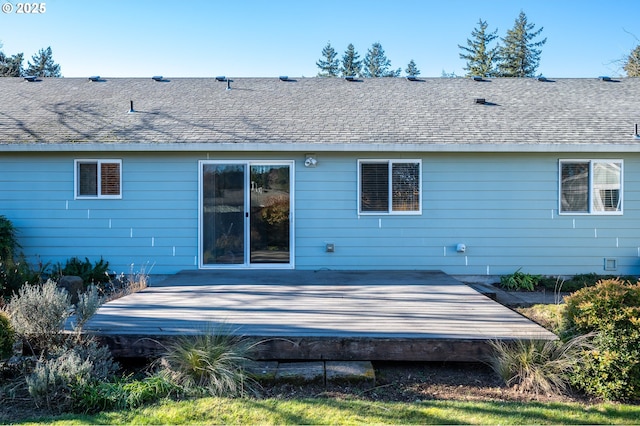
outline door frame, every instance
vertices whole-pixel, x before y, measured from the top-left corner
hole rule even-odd
[[[294,198],[295,190],[295,160],[269,160],[249,159],[245,160],[231,159],[218,159],[214,160],[198,160],[198,244],[197,263],[198,269],[295,269],[295,202]],[[244,187],[244,197],[245,219],[244,226],[245,232],[244,251],[246,261],[242,264],[203,264],[203,222],[204,216],[203,207],[203,167],[207,164],[241,164],[245,166]],[[250,168],[255,165],[285,165],[289,166],[289,256],[289,263],[250,263],[250,214],[247,218],[250,207],[251,186],[250,177]]]

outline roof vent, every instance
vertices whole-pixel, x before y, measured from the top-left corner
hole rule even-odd
[[[226,80],[227,84],[226,90],[229,91],[227,90],[231,90],[231,86],[230,83],[234,80],[228,79]]]
[[[487,103],[485,98],[474,98],[474,103],[479,104],[485,104]]]
[[[357,81],[356,76],[352,75],[348,76],[344,76],[345,80],[350,81]]]
[[[101,81],[101,77],[99,76],[90,76],[88,79],[93,82],[97,82]]]
[[[419,78],[415,75],[408,75],[406,78],[407,80],[412,81],[419,81]]]
[[[281,76],[279,76],[279,80],[284,81],[288,81],[289,79],[289,77],[285,75]]]
[[[25,76],[24,79],[25,81],[32,82],[38,81],[38,77],[33,75],[28,75],[30,76]]]
[[[133,100],[130,100],[130,108],[129,113],[135,113],[133,102]]]
[[[163,77],[164,76],[158,75],[154,76],[152,78],[154,81],[161,82],[165,81]]]
[[[638,125],[636,122],[635,127],[634,137],[636,140],[640,140],[640,134],[638,134]]]
[[[476,81],[484,81],[483,77],[481,76],[473,76],[473,80]]]
[[[539,81],[543,82],[547,82],[548,80],[547,78],[543,76],[540,76],[536,79]]]
[[[226,76],[217,76],[215,77],[216,81],[223,82],[227,81]]]
[[[611,77],[607,76],[600,76],[598,77],[601,81],[605,81],[607,82],[612,81]]]

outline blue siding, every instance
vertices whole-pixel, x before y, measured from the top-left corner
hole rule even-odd
[[[610,273],[604,270],[604,258],[617,258],[618,267],[614,274],[640,274],[640,154],[610,155],[624,160],[624,214],[612,216],[558,215],[558,158],[605,158],[599,154],[444,154],[318,153],[318,167],[303,167],[304,153],[227,153],[215,159],[295,160],[295,266],[300,269],[439,269],[455,275],[499,275],[513,272],[519,268],[526,272],[542,274]],[[29,258],[57,263],[74,256],[108,260],[114,272],[118,273],[145,266],[153,273],[162,274],[198,268],[198,159],[214,159],[205,153],[139,154],[132,153],[40,154],[12,154],[0,152],[0,214],[7,216],[19,230],[19,240]],[[417,216],[357,215],[357,159],[407,158],[422,159],[423,213]],[[73,161],[77,158],[122,158],[122,200],[74,200]],[[466,253],[456,253],[457,243],[467,244]],[[325,253],[327,242],[335,243],[335,253]]]

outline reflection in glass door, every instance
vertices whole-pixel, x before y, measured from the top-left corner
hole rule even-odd
[[[250,263],[290,263],[290,165],[252,165],[250,171]]]
[[[245,230],[245,164],[203,164],[202,177],[202,261],[203,265],[229,264],[245,264],[244,252]]]
[[[292,223],[291,216],[291,185],[292,163],[262,163],[236,162],[223,163],[203,161],[201,167],[201,261],[202,267],[225,266],[283,266],[292,264],[291,235]]]

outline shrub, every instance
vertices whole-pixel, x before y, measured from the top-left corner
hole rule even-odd
[[[547,394],[560,393],[566,393],[569,388],[570,375],[576,368],[580,362],[580,355],[585,347],[589,347],[588,336],[578,336],[567,342],[538,340],[492,341],[491,345],[494,351],[489,363],[492,368],[504,381],[506,385],[515,387],[522,391]]]
[[[19,247],[17,240],[16,234],[16,230],[13,225],[11,221],[4,216],[0,214],[0,261],[8,261],[13,260],[14,256],[15,249]]]
[[[585,352],[583,364],[577,370],[573,380],[574,384],[590,394],[611,400],[624,400],[640,398],[640,285],[617,279],[600,280],[596,286],[583,289],[566,298],[565,323],[565,333],[570,334],[593,332],[597,333],[594,343],[595,348]]]
[[[58,277],[66,275],[71,276],[80,276],[86,284],[96,284],[108,282],[110,278],[108,272],[109,263],[101,259],[93,264],[87,257],[83,262],[78,257],[74,257],[66,261],[64,268],[60,263],[54,268],[53,275]]]
[[[118,367],[112,358],[108,348],[98,345],[94,340],[67,340],[64,346],[57,351],[46,356],[42,355],[31,372],[25,376],[29,394],[38,406],[45,406],[49,408],[65,409],[71,405],[75,405],[74,394],[74,389],[83,387],[104,381],[111,377]]]
[[[6,298],[14,294],[24,285],[28,283],[35,284],[42,284],[42,276],[46,274],[47,269],[49,265],[45,264],[39,263],[37,269],[32,267],[26,260],[25,256],[21,254],[17,259],[9,260],[4,261],[0,260],[0,294]]]
[[[254,383],[247,375],[245,368],[252,361],[249,357],[253,345],[247,340],[241,337],[232,335],[228,330],[209,331],[199,335],[180,337],[170,344],[165,355],[160,361],[161,366],[175,384],[183,388],[190,393],[203,393],[215,396],[240,396],[252,391]]]
[[[70,314],[71,306],[68,293],[63,289],[59,289],[54,281],[48,280],[44,285],[25,285],[15,294],[11,298],[7,306],[12,325],[17,335],[31,345],[32,349],[43,350],[57,347],[62,343],[64,326],[66,320]]]
[[[103,302],[103,298],[100,295],[96,286],[93,284],[89,286],[85,292],[78,292],[78,302],[76,303],[75,314],[75,321],[74,328],[79,331],[83,328],[84,324],[94,315]]]
[[[509,275],[505,275],[500,277],[500,286],[508,290],[520,290],[533,291],[541,278],[541,275],[533,275],[526,273],[521,272],[519,268],[517,271]]]
[[[13,346],[15,342],[15,333],[11,325],[8,315],[4,312],[0,310],[0,359],[3,359],[11,355],[13,350]]]
[[[74,383],[88,380],[91,370],[91,364],[88,360],[84,360],[76,353],[72,351],[67,351],[59,356],[50,359],[42,358],[38,361],[33,371],[25,377],[28,388],[29,395],[33,398],[37,406],[45,406],[49,408],[55,407],[62,408],[68,404],[68,400],[71,387]]]

